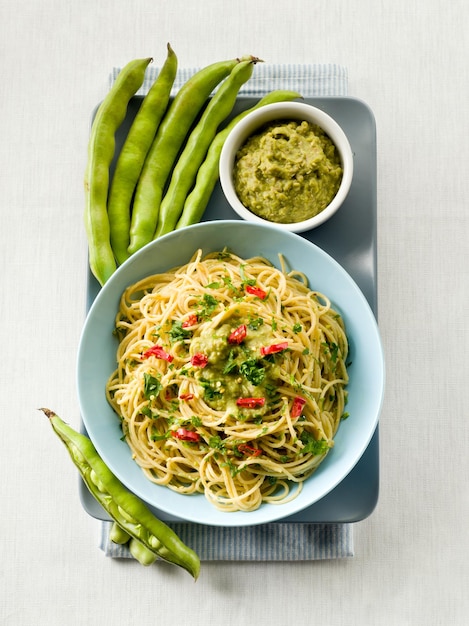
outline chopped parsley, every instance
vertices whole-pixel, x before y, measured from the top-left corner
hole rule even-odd
[[[325,354],[330,354],[332,363],[336,364],[338,356],[339,352],[339,348],[338,344],[334,343],[329,343],[325,342],[322,344]]]
[[[152,375],[146,372],[144,374],[144,388],[143,392],[146,399],[150,399],[153,396],[157,396],[163,387],[160,381]]]
[[[204,399],[208,401],[212,401],[216,399],[221,397],[222,394],[217,386],[215,381],[210,381],[206,379],[200,378],[199,382],[202,387],[204,391]]]
[[[256,359],[252,358],[241,363],[239,367],[239,372],[250,382],[254,385],[260,385],[264,380],[266,373],[265,368],[259,365]]]
[[[168,439],[171,435],[170,431],[167,432],[163,434],[161,434],[154,430],[151,435],[152,442],[153,441],[162,441]]]
[[[216,308],[218,304],[218,300],[210,294],[205,293],[198,303],[201,308],[200,313],[200,318],[210,318],[211,315]]]
[[[220,436],[216,435],[209,438],[208,444],[210,448],[213,448],[224,452],[225,450],[225,445],[223,441]]]
[[[191,417],[191,424],[195,427],[199,427],[203,425],[202,419],[199,417],[195,415]]]
[[[250,319],[250,320],[247,325],[248,329],[252,330],[256,330],[261,326],[263,325],[264,321],[262,317],[258,317],[254,319]]]
[[[334,343],[331,343],[330,345],[331,357],[333,363],[336,363],[338,356],[339,352],[339,348],[338,344]]]
[[[310,453],[314,455],[320,455],[325,453],[329,448],[328,442],[324,439],[316,440],[313,434],[305,430],[300,434],[300,441],[305,445],[300,453],[305,454]]]
[[[223,281],[226,287],[232,291],[235,295],[239,296],[240,292],[235,286],[232,282],[231,277],[227,276],[223,277]]]
[[[152,412],[151,408],[147,405],[141,409],[141,414],[152,419],[154,418],[153,412]]]
[[[237,369],[236,351],[233,348],[229,353],[225,366],[222,372],[223,374],[227,374],[231,373]]]
[[[251,279],[247,278],[244,269],[247,265],[240,265],[239,269],[243,287],[247,285],[254,286],[256,283],[255,279]]]
[[[182,327],[182,322],[179,320],[173,320],[171,328],[169,332],[169,335],[171,343],[175,343],[179,341],[183,341],[190,338],[193,334],[191,330],[186,329]]]

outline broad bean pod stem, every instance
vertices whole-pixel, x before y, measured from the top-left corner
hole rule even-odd
[[[235,66],[243,59],[236,59],[216,62],[201,69],[185,82],[175,96],[165,116],[160,125],[144,164],[136,189],[132,210],[129,251],[131,255],[152,240],[155,232],[161,200],[167,181],[177,157],[194,122],[212,92],[223,79],[227,77]]]
[[[197,580],[200,569],[200,561],[195,552],[185,545],[173,530],[155,517],[143,502],[117,479],[98,454],[90,439],[72,428],[50,409],[43,408],[42,410],[48,417],[54,431],[65,445],[73,461],[91,493],[116,523],[118,528],[113,529],[117,536],[125,539],[125,533],[129,535],[131,552],[143,565],[150,565],[157,557],[184,568]]]
[[[129,256],[131,208],[132,198],[146,157],[169,103],[171,91],[176,75],[178,63],[177,57],[168,42],[167,47],[167,57],[156,79],[143,100],[129,131],[118,157],[110,188],[108,207],[111,246],[118,264],[122,264]]]
[[[125,118],[129,101],[143,83],[145,71],[152,58],[132,60],[120,71],[115,82],[98,108],[92,125],[88,147],[88,159],[84,182],[86,203],[84,221],[88,239],[90,268],[102,286],[117,268],[110,241],[110,228],[107,207],[110,174],[109,170],[115,151],[115,133]]]
[[[182,213],[176,225],[176,230],[199,222],[202,218],[216,184],[219,178],[219,163],[221,151],[224,143],[229,134],[236,124],[250,112],[265,105],[277,102],[288,101],[302,98],[301,94],[294,91],[276,90],[267,94],[252,107],[242,112],[230,121],[227,126],[218,132],[212,142],[205,158],[198,171],[195,184],[185,201]]]
[[[200,119],[190,134],[186,144],[173,170],[169,186],[162,200],[160,208],[158,222],[154,238],[170,232],[174,229],[183,210],[185,200],[196,179],[198,169],[203,161],[220,125],[231,112],[235,104],[238,93],[242,85],[246,83],[252,75],[254,66],[258,59],[252,58],[251,60],[240,62],[232,71],[218,89],[207,105]]]

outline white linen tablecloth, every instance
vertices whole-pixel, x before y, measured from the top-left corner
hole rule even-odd
[[[237,626],[255,621],[256,626],[314,623],[332,626],[466,626],[469,613],[469,489],[469,433],[466,395],[469,345],[469,215],[466,173],[469,168],[469,73],[468,0],[356,0],[236,0],[139,0],[135,2],[40,0],[2,0],[0,11],[0,191],[1,343],[0,412],[3,420],[0,441],[0,622],[1,626],[152,626],[161,622],[168,626]],[[375,116],[377,133],[377,260],[379,325],[386,357],[386,396],[380,421],[380,489],[378,506],[368,518],[353,525],[354,558],[281,562],[212,561],[203,563],[197,583],[182,569],[163,563],[145,569],[133,559],[107,558],[98,545],[101,525],[84,511],[78,495],[76,470],[38,407],[47,405],[77,429],[81,423],[76,387],[76,356],[86,308],[87,248],[83,224],[84,200],[83,185],[91,111],[107,92],[110,69],[139,57],[153,56],[155,66],[163,63],[168,40],[183,67],[199,67],[232,56],[254,53],[270,64],[338,63],[348,69],[348,96],[366,101]]]

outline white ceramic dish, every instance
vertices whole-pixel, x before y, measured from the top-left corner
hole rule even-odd
[[[271,522],[301,511],[323,497],[342,481],[358,462],[368,445],[377,425],[384,392],[384,361],[377,323],[367,301],[353,280],[335,260],[306,239],[273,226],[235,220],[207,222],[176,231],[149,244],[125,262],[100,291],[89,311],[83,330],[78,353],[77,374],[78,393],[83,422],[100,455],[116,476],[132,491],[152,506],[177,518],[203,524],[222,526],[243,526]],[[114,321],[120,297],[125,287],[143,277],[187,262],[196,249],[201,248],[206,252],[218,250],[228,247],[244,258],[261,254],[278,265],[278,253],[282,253],[290,266],[303,271],[308,277],[312,287],[327,294],[344,317],[349,337],[351,356],[348,411],[351,417],[340,425],[334,448],[313,476],[306,481],[302,492],[295,500],[279,506],[266,504],[252,512],[223,513],[214,508],[203,495],[183,496],[148,481],[131,457],[130,449],[121,439],[122,434],[118,418],[106,401],[104,390],[107,379],[115,367],[116,340],[113,335]]]
[[[230,133],[225,142],[220,156],[219,169],[221,187],[228,201],[235,212],[245,220],[274,225],[287,231],[299,233],[318,227],[333,216],[342,205],[349,192],[353,177],[353,155],[348,138],[338,123],[329,115],[323,111],[309,104],[301,102],[286,102],[267,105],[250,113],[238,123]],[[343,176],[339,190],[329,205],[317,215],[301,222],[283,223],[274,223],[259,217],[244,206],[238,197],[233,184],[233,172],[236,154],[249,137],[269,122],[276,120],[305,120],[311,123],[319,125],[327,134],[335,145],[340,155],[343,171]]]

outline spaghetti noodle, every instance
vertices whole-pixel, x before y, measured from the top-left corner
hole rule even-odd
[[[119,339],[116,371],[111,375],[106,388],[108,401],[121,419],[123,432],[134,458],[149,480],[184,494],[203,493],[212,504],[223,511],[256,510],[262,502],[281,503],[298,496],[304,482],[324,459],[334,443],[334,436],[344,415],[346,400],[348,342],[342,317],[332,308],[327,297],[310,289],[305,276],[298,272],[288,272],[281,256],[281,270],[259,257],[246,260],[226,251],[205,255],[199,249],[185,266],[140,280],[123,292],[116,320],[116,333]]]

